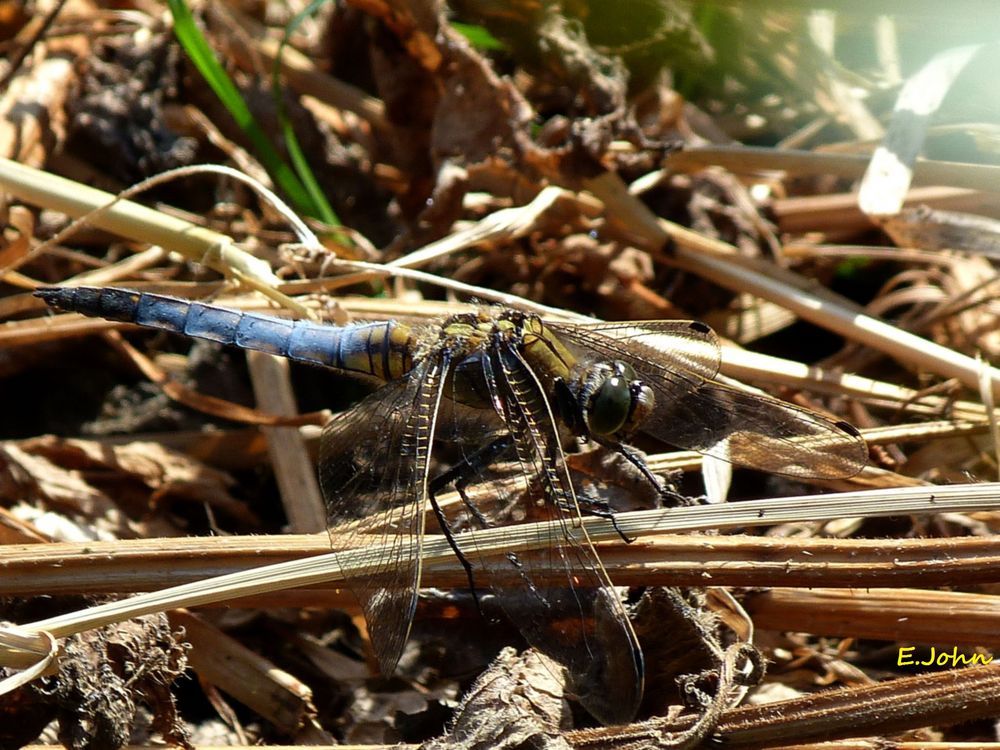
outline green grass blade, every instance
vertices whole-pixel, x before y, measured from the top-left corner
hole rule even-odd
[[[219,63],[214,53],[195,22],[194,18],[184,0],[167,0],[173,17],[176,37],[193,63],[252,144],[255,152],[265,168],[299,212],[319,218],[321,212],[314,203],[309,192],[303,185],[292,168],[283,161],[254,118],[234,83]]]
[[[287,26],[277,52],[272,71],[272,88],[278,118],[289,157],[299,179],[317,210],[316,218],[333,227],[341,226],[341,222],[320,187],[301,148],[287,113],[282,94],[280,74],[282,53],[292,34],[301,23],[316,12],[327,0],[315,0],[298,13]]]
[[[484,26],[468,24],[457,22],[452,22],[450,26],[467,39],[472,46],[480,50],[487,51],[497,51],[506,49],[506,45],[490,33]]]

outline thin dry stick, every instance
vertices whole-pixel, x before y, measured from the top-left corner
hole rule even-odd
[[[263,427],[283,506],[292,530],[298,533],[310,533],[322,531],[326,526],[326,511],[314,468],[302,436],[296,427]],[[291,385],[289,360],[261,352],[248,351],[246,355],[257,406],[269,414],[290,417],[298,415],[298,411]]]
[[[841,154],[757,147],[712,145],[693,147],[674,152],[667,159],[668,166],[675,170],[698,170],[710,166],[721,166],[733,172],[782,171],[792,174],[817,174],[841,176],[852,179],[861,178],[872,158],[865,154]],[[920,185],[941,185],[995,192],[1000,184],[1000,168],[995,166],[930,160],[916,160],[912,183]]]
[[[79,218],[90,215],[89,223],[123,237],[164,247],[179,252],[189,259],[212,265],[214,259],[221,261],[220,271],[224,273],[239,269],[243,275],[269,284],[278,282],[268,264],[238,249],[230,238],[210,230],[82,184],[5,159],[0,159],[0,184],[16,198]],[[19,265],[31,259],[33,255],[29,254],[17,260]],[[143,189],[141,185],[132,190]]]
[[[941,644],[945,632],[949,646],[996,648],[1000,645],[1000,597],[986,594],[902,588],[896,589],[863,589],[845,590],[817,588],[806,589],[775,588],[763,593],[753,595],[745,602],[758,628],[927,644]]]
[[[269,660],[254,652],[214,626],[189,612],[179,610],[170,613],[170,623],[173,628],[184,628],[186,641],[190,644],[188,656],[190,666],[197,674],[199,679],[218,687],[287,734],[293,734],[316,715],[311,689]]]
[[[856,193],[844,193],[809,195],[776,199],[772,206],[779,230],[784,233],[801,234],[812,231],[837,233],[852,232],[862,232],[877,226],[873,219],[862,213],[858,206]],[[904,206],[910,208],[925,205],[938,209],[990,214],[996,198],[991,194],[958,188],[934,186],[913,188],[909,191]]]
[[[522,206],[495,211],[467,228],[462,229],[406,255],[383,265],[382,268],[414,268],[426,264],[435,259],[481,243],[497,240],[511,241],[529,232],[541,216],[560,200],[572,199],[579,202],[576,195],[558,187],[550,186],[541,190],[529,203]],[[373,273],[348,274],[332,281],[338,287],[349,286],[373,278]]]
[[[827,691],[790,700],[733,709],[723,714],[715,732],[728,748],[759,748],[898,732],[925,726],[937,726],[993,717],[1000,711],[1000,664],[904,678],[866,686]],[[571,731],[565,736],[576,750],[605,750],[663,746],[692,723],[691,716],[678,720],[660,718],[627,726]]]
[[[621,585],[688,585],[777,586],[898,587],[967,585],[1000,582],[1000,538],[991,536],[936,539],[837,539],[802,537],[787,538],[734,535],[663,534],[643,534],[631,546],[619,540],[597,543],[598,552],[614,583]],[[153,590],[200,580],[222,573],[261,569],[264,564],[329,554],[332,542],[327,534],[120,540],[109,542],[0,545],[0,565],[6,574],[0,578],[1,596],[121,593]],[[462,586],[468,582],[460,563],[452,556],[425,567],[421,584],[430,587]],[[542,581],[555,582],[566,573],[560,562],[552,559],[533,572]],[[300,592],[299,601],[326,600],[328,591]]]

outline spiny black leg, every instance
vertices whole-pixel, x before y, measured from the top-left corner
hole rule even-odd
[[[477,476],[484,468],[509,449],[513,447],[513,439],[511,435],[504,435],[495,439],[432,480],[431,487],[431,492],[438,492],[449,484],[459,481],[464,478]]]
[[[602,500],[588,492],[582,490],[577,492],[577,503],[587,514],[610,521],[613,527],[623,541],[629,544],[633,543],[636,538],[627,536],[619,526],[617,520],[617,514],[606,501]],[[568,506],[568,503],[563,503],[564,506]],[[572,511],[571,507],[566,509]]]
[[[447,542],[465,570],[470,590],[480,615],[489,620],[483,609],[475,583],[472,565],[454,539],[454,533],[437,500],[437,494],[450,484],[454,483],[459,496],[470,512],[483,527],[488,526],[488,521],[471,500],[465,491],[472,480],[482,472],[483,468],[512,447],[514,442],[510,436],[504,436],[493,441],[431,481],[428,490],[431,506]]]
[[[456,490],[463,502],[482,527],[487,527],[490,523],[470,499],[465,490],[484,469],[514,447],[512,435],[505,435],[495,439],[437,477],[431,483],[429,492],[433,496],[450,484],[454,483]]]
[[[429,497],[432,508],[448,544],[451,548],[465,571],[472,596],[481,615],[483,614],[480,599],[475,584],[472,566],[454,539],[453,532],[437,501],[435,494],[429,490]]]
[[[689,505],[693,504],[690,499],[668,488],[662,480],[651,472],[642,456],[634,449],[624,444],[619,444],[612,446],[616,451],[637,468],[644,478],[654,487],[661,498],[669,507]]]

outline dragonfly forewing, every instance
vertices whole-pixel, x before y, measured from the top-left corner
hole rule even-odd
[[[655,395],[655,409],[640,424],[638,429],[670,445],[699,452],[753,468],[800,478],[843,478],[855,475],[867,464],[867,446],[854,427],[766,395],[730,387],[711,380],[717,374],[720,360],[718,338],[702,324],[683,321],[649,321],[568,326],[551,326],[584,362],[595,359],[627,362]]]
[[[662,368],[665,358],[676,376],[672,392],[680,392],[697,383],[697,379],[711,379],[717,375],[721,364],[720,343],[714,331],[699,321],[648,321],[572,324],[546,323],[547,327],[554,331],[565,344],[572,347],[581,358],[609,361],[623,358],[635,366],[643,363],[651,368]]]
[[[643,429],[662,440],[745,466],[792,477],[834,479],[851,477],[861,471],[867,463],[867,446],[857,430],[845,422],[835,422],[818,413],[760,394],[706,381],[695,391],[676,401],[662,405],[644,422]]]

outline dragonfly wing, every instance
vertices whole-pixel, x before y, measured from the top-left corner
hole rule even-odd
[[[718,338],[701,323],[685,321],[645,321],[641,322],[551,326],[561,338],[581,352],[582,358],[626,361],[655,393],[655,408],[639,429],[669,444],[766,471],[798,477],[841,478],[856,475],[867,464],[867,447],[854,427],[768,396],[733,388],[711,381],[718,371],[720,359]]]
[[[545,324],[584,359],[596,358],[606,361],[621,359],[634,364],[643,363],[654,369],[662,369],[665,362],[671,366],[670,392],[687,392],[697,385],[699,378],[711,379],[717,375],[721,364],[720,345],[717,335],[711,328],[698,321],[647,321],[574,324]]]
[[[501,606],[529,643],[565,666],[571,691],[596,718],[605,723],[624,723],[634,718],[642,693],[642,661],[640,648],[623,606],[580,523],[580,514],[553,420],[553,414],[538,379],[514,347],[496,347],[483,361],[485,378],[493,400],[513,440],[515,456],[522,476],[531,477],[544,499],[545,508],[554,519],[547,544],[538,551],[509,553],[507,565],[489,564],[491,586]],[[501,485],[485,483],[488,495]],[[515,509],[508,497],[499,503]]]
[[[391,675],[401,655],[414,616],[421,573],[421,558],[430,457],[447,364],[444,357],[427,357],[403,379],[386,384],[350,410],[334,417],[324,429],[320,446],[319,479],[327,505],[331,536],[338,545],[378,544],[379,554],[370,571],[348,577],[348,583],[362,604],[376,656],[384,674]]]
[[[816,412],[767,396],[704,380],[694,391],[672,400],[661,398],[658,385],[659,373],[644,372],[640,375],[658,393],[655,411],[643,423],[640,429],[666,442],[753,468],[794,477],[835,479],[853,476],[865,467],[868,455],[866,443],[854,427],[845,422],[835,422]]]

